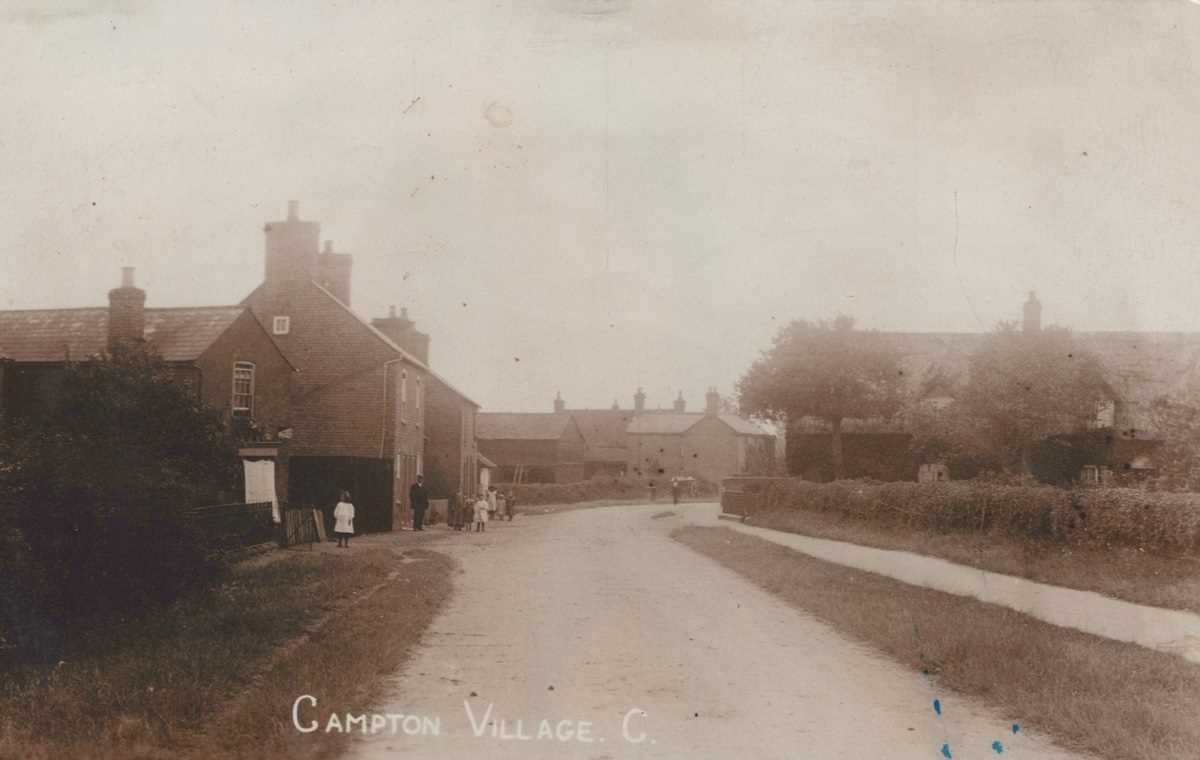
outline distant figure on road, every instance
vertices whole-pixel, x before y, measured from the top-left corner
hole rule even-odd
[[[474,524],[475,532],[484,532],[489,515],[489,503],[487,498],[482,493],[474,505]]]
[[[513,519],[515,512],[516,499],[514,493],[510,490],[506,496],[506,502],[507,520],[511,522]]]
[[[413,531],[423,531],[423,524],[425,513],[428,507],[429,496],[427,490],[423,484],[423,476],[419,474],[416,477],[416,482],[410,487],[409,496],[413,512]]]
[[[681,484],[678,478],[673,478],[671,482],[671,490],[673,502],[674,505],[678,505],[681,493]]]
[[[353,522],[355,515],[355,510],[348,491],[343,490],[340,494],[339,501],[334,509],[335,525],[335,534],[337,538],[339,548],[349,548],[349,538],[354,534]]]

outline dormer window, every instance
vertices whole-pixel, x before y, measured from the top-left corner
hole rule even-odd
[[[285,335],[290,333],[290,317],[286,316],[274,316],[273,321],[272,330],[275,335]]]

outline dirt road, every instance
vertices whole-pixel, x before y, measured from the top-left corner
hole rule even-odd
[[[349,756],[359,758],[709,758],[997,758],[997,740],[1005,758],[1059,758],[1074,757],[1011,727],[1011,722],[971,701],[936,691],[929,681],[848,640],[729,571],[669,539],[669,532],[686,522],[716,524],[715,507],[692,504],[674,508],[662,504],[584,510],[490,525],[487,534],[456,535],[437,546],[461,562],[455,599],[432,626],[408,668],[397,678],[395,699],[378,712],[420,716],[358,739]],[[310,712],[321,721],[335,706],[321,705]],[[679,515],[655,517],[673,508]]]

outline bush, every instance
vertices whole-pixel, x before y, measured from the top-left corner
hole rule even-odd
[[[61,395],[43,417],[8,419],[0,434],[0,538],[4,549],[2,573],[7,576],[0,606],[0,624],[9,632],[3,638],[35,649],[75,624],[88,619],[131,612],[168,599],[213,573],[203,537],[192,528],[184,512],[236,484],[236,448],[217,415],[174,381],[166,364],[139,350],[131,349],[84,364],[72,365],[63,370]]]
[[[1164,552],[1191,552],[1200,550],[1200,494],[1153,493],[1126,488],[1094,488],[1071,490],[1036,484],[1013,484],[980,479],[931,484],[893,482],[876,485],[851,480],[822,484],[793,480],[775,480],[767,486],[764,501],[765,512],[800,510],[836,514],[877,524],[940,532],[959,531],[990,532],[1059,543],[1080,542],[1137,546]]]

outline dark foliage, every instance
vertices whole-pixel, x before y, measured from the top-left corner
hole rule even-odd
[[[21,644],[49,655],[57,648],[60,633],[81,620],[127,613],[170,598],[212,573],[203,539],[186,520],[186,509],[211,501],[237,483],[235,445],[216,414],[171,379],[168,366],[139,347],[128,347],[96,360],[65,367],[60,398],[42,417],[8,419],[0,433],[0,543],[6,583],[0,613],[8,645]]]
[[[969,358],[969,375],[952,392],[955,399],[948,405],[935,405],[916,399],[905,414],[914,436],[911,450],[924,461],[958,462],[958,470],[977,471],[992,469],[1035,475],[1047,482],[1065,482],[1077,476],[1081,464],[1099,462],[1096,444],[1085,433],[1112,394],[1104,382],[1097,357],[1080,347],[1067,329],[1052,327],[1027,334],[1010,323],[1002,323]]]
[[[741,412],[782,423],[812,416],[829,423],[831,430],[830,458],[834,478],[845,477],[842,425],[844,419],[889,418],[899,410],[904,392],[900,353],[879,332],[854,330],[854,318],[842,315],[831,321],[794,321],[782,328],[775,338],[772,347],[761,355],[739,380],[738,389]]]

